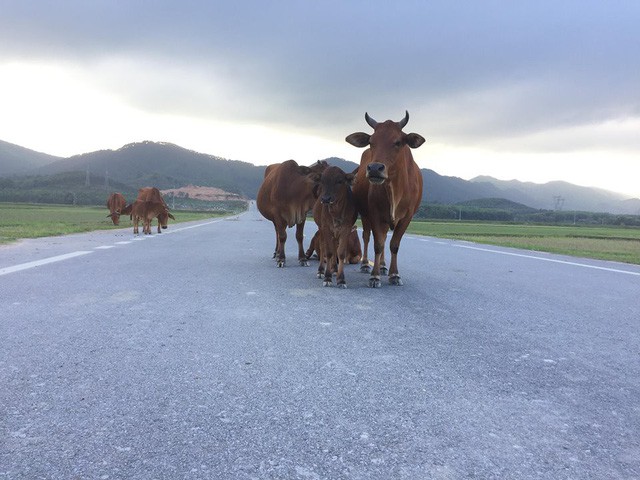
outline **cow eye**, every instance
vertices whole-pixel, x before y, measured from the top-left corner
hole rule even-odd
[[[394,146],[397,148],[399,148],[401,146],[402,142],[399,140],[398,140],[394,142]]]

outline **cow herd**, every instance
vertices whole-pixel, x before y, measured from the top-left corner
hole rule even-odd
[[[157,187],[145,187],[139,189],[137,198],[132,204],[127,204],[123,195],[119,193],[112,193],[107,200],[107,207],[111,213],[107,217],[112,219],[114,225],[119,225],[119,220],[121,215],[129,215],[134,224],[133,231],[134,234],[139,234],[139,225],[142,220],[144,234],[151,234],[151,224],[153,220],[157,218],[158,223],[157,232],[161,234],[161,229],[167,229],[168,218],[175,219],[175,217],[170,213],[167,205],[164,201],[160,192]]]
[[[285,267],[286,229],[295,225],[299,264],[305,266],[314,250],[318,252],[319,264],[318,277],[323,279],[323,286],[332,286],[335,272],[337,287],[346,288],[344,264],[361,262],[361,272],[370,273],[369,286],[375,288],[381,287],[381,275],[388,274],[389,284],[403,285],[399,274],[397,257],[401,239],[421,202],[423,184],[421,172],[413,158],[411,150],[420,146],[426,141],[420,134],[403,132],[410,115],[405,111],[405,117],[399,122],[390,121],[378,122],[365,113],[365,120],[373,130],[372,134],[357,132],[347,136],[345,141],[359,148],[368,147],[362,154],[360,164],[354,172],[347,173],[339,168],[320,161],[309,167],[299,165],[293,160],[268,166],[265,171],[264,179],[257,196],[257,206],[261,214],[274,224],[276,237],[273,257],[278,267]],[[311,209],[318,229],[308,252],[303,249],[303,234],[306,215]],[[384,251],[388,230],[394,231],[390,241],[391,261],[388,270],[386,266]],[[362,221],[363,233],[363,247],[362,251],[354,228],[358,215]],[[373,234],[374,262],[371,270],[367,252],[371,234]]]
[[[402,285],[397,258],[401,239],[421,202],[423,181],[421,173],[410,150],[419,147],[426,141],[420,134],[403,132],[410,115],[405,111],[405,117],[399,122],[392,121],[378,122],[365,113],[365,121],[373,129],[373,133],[356,132],[346,137],[347,143],[360,148],[367,147],[356,170],[348,173],[336,166],[331,166],[325,161],[319,161],[310,166],[302,166],[293,160],[267,166],[255,202],[260,213],[274,225],[275,235],[274,258],[278,267],[285,267],[285,245],[288,228],[295,226],[299,265],[307,266],[315,251],[319,259],[318,278],[323,278],[323,286],[332,286],[335,273],[337,287],[346,288],[345,263],[361,263],[360,271],[370,274],[368,285],[374,288],[381,287],[381,275],[388,274],[388,282],[393,285]],[[158,219],[158,233],[167,226],[168,219],[173,218],[157,187],[146,187],[139,190],[137,199],[130,205],[120,193],[113,193],[107,200],[111,220],[118,226],[121,214],[129,215],[134,224],[134,234],[138,234],[139,224],[142,220],[144,234],[151,234],[151,221]],[[313,212],[313,216],[318,228],[307,251],[303,247],[304,227],[309,210]],[[388,230],[393,232],[390,242],[391,262],[387,270],[384,253]],[[363,248],[361,248],[355,225],[359,216],[362,223]],[[368,246],[373,233],[374,262],[371,269],[368,254]]]

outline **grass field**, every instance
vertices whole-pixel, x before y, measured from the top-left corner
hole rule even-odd
[[[409,227],[408,233],[460,240],[576,256],[640,264],[640,228],[561,226],[455,222],[421,221],[414,220]],[[132,224],[128,217],[123,218],[119,227],[113,226],[106,207],[89,207],[0,203],[0,244],[6,244],[22,238],[33,238],[108,229],[129,228]],[[211,218],[225,214],[208,212],[174,211],[175,223]]]
[[[110,218],[105,217],[110,212],[104,207],[88,207],[57,205],[43,205],[0,203],[0,244],[6,244],[22,238],[32,238],[61,235],[98,230],[103,230],[132,227],[132,223],[127,216],[122,218],[119,226],[114,226]],[[223,214],[207,212],[171,211],[176,218],[175,222],[170,220],[170,224],[215,217]]]
[[[409,233],[452,239],[465,240],[480,243],[584,257],[640,264],[640,228],[598,227],[500,224],[455,222],[419,221],[413,220],[408,230]]]

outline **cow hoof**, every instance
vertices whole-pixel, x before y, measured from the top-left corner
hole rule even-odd
[[[379,288],[381,287],[381,283],[380,279],[375,277],[371,277],[369,280],[369,287],[374,288]]]
[[[317,275],[316,275],[318,279],[320,279],[324,278],[324,272],[317,272]]]
[[[307,267],[309,266],[309,262],[308,261],[304,259],[300,259],[299,262],[300,266]]]
[[[345,289],[347,288],[347,284],[345,283],[340,283],[336,286],[338,286],[338,288]]]
[[[396,274],[389,277],[389,284],[399,286],[403,286],[403,283],[399,275]]]
[[[368,265],[362,265],[360,268],[360,272],[363,273],[370,273],[371,271],[371,267]]]
[[[277,268],[284,268],[285,266],[285,262],[284,260],[280,260],[276,262]]]
[[[327,280],[323,281],[323,286],[326,287],[331,287],[332,285],[332,281],[328,281]]]
[[[380,270],[381,275],[386,275],[388,274],[388,270],[386,266],[382,266],[381,265]]]

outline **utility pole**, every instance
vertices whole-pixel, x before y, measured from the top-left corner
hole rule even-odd
[[[554,209],[557,211],[561,211],[565,200],[565,198],[560,195],[558,195],[553,197],[555,202]]]

